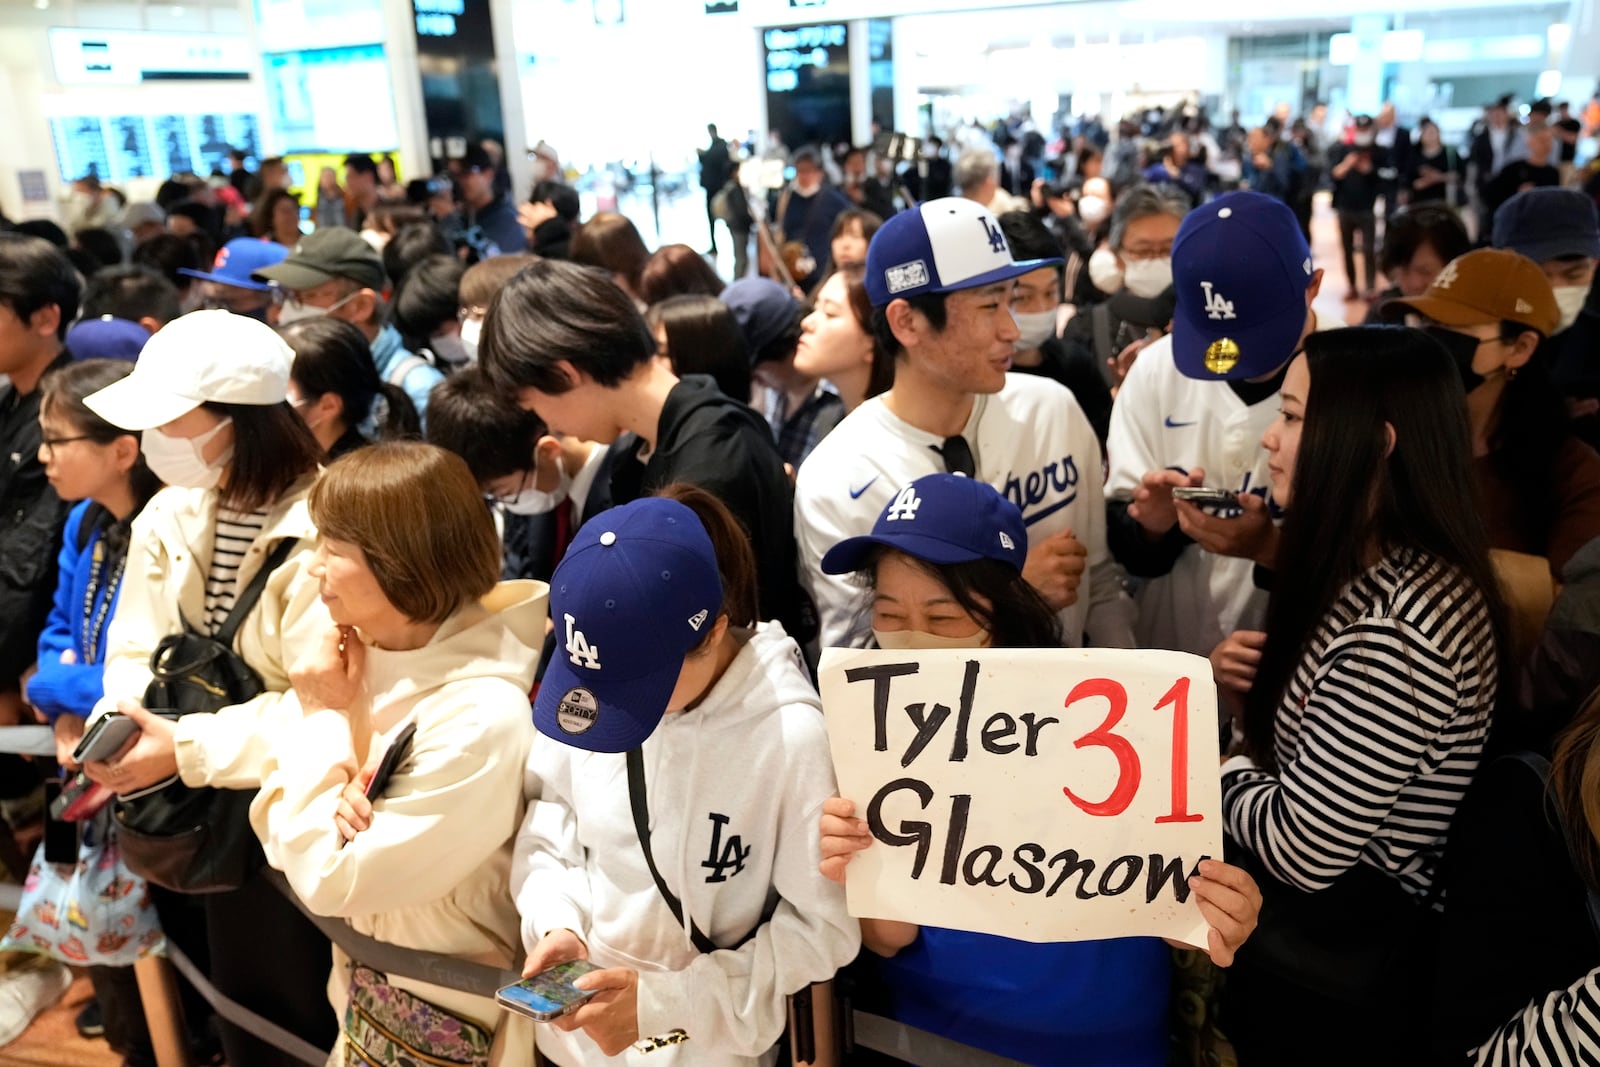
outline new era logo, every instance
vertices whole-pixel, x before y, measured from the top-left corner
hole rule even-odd
[[[708,610],[703,609],[688,619],[689,624],[697,633],[709,616]]]
[[[889,268],[885,272],[886,287],[891,294],[898,293],[929,285],[929,276],[925,261],[919,260]]]
[[[1015,549],[1015,544],[1012,538],[1006,532],[1000,532],[998,537],[1003,548],[1009,551]]]

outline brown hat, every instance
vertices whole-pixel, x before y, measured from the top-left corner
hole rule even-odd
[[[1384,310],[1408,309],[1446,326],[1471,326],[1511,321],[1549,337],[1559,328],[1561,314],[1550,285],[1540,267],[1525,256],[1503,249],[1480,249],[1465,254],[1448,263],[1422,297],[1388,301]]]

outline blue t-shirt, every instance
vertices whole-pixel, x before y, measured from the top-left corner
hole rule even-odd
[[[1164,1067],[1167,1059],[1167,1017],[1171,954],[1163,941],[1153,938],[1038,944],[993,936],[924,926],[915,942],[887,960],[864,951],[862,961],[885,985],[895,1019],[929,1032],[1029,1064],[1083,1067]]]

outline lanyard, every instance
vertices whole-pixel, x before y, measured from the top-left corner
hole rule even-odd
[[[112,564],[110,574],[106,576],[106,531],[102,530],[94,545],[89,580],[87,584],[81,617],[80,643],[84,650],[84,664],[99,663],[101,639],[125,569],[128,554],[122,552]],[[103,598],[96,604],[97,595],[101,590],[102,578],[105,582]]]

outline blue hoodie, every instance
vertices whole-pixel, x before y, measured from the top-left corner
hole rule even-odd
[[[74,505],[68,516],[58,557],[58,580],[52,607],[38,644],[37,672],[27,685],[27,701],[53,722],[60,714],[73,714],[86,719],[103,693],[103,662],[110,619],[116,608],[115,590],[110,604],[106,604],[106,580],[115,568],[109,558],[102,563],[100,578],[92,603],[86,607],[95,549],[104,538],[104,528],[92,531],[80,552],[79,546],[80,527],[93,502],[85,500]],[[100,621],[96,662],[89,662],[88,640],[96,618]],[[62,664],[62,653],[70,650],[77,662]]]
[[[414,355],[405,348],[400,334],[393,325],[385,324],[371,343],[371,353],[379,378],[387,384],[403,362]],[[421,420],[425,423],[427,402],[431,390],[444,379],[442,373],[420,356],[421,360],[404,374],[398,384],[411,399]]]

